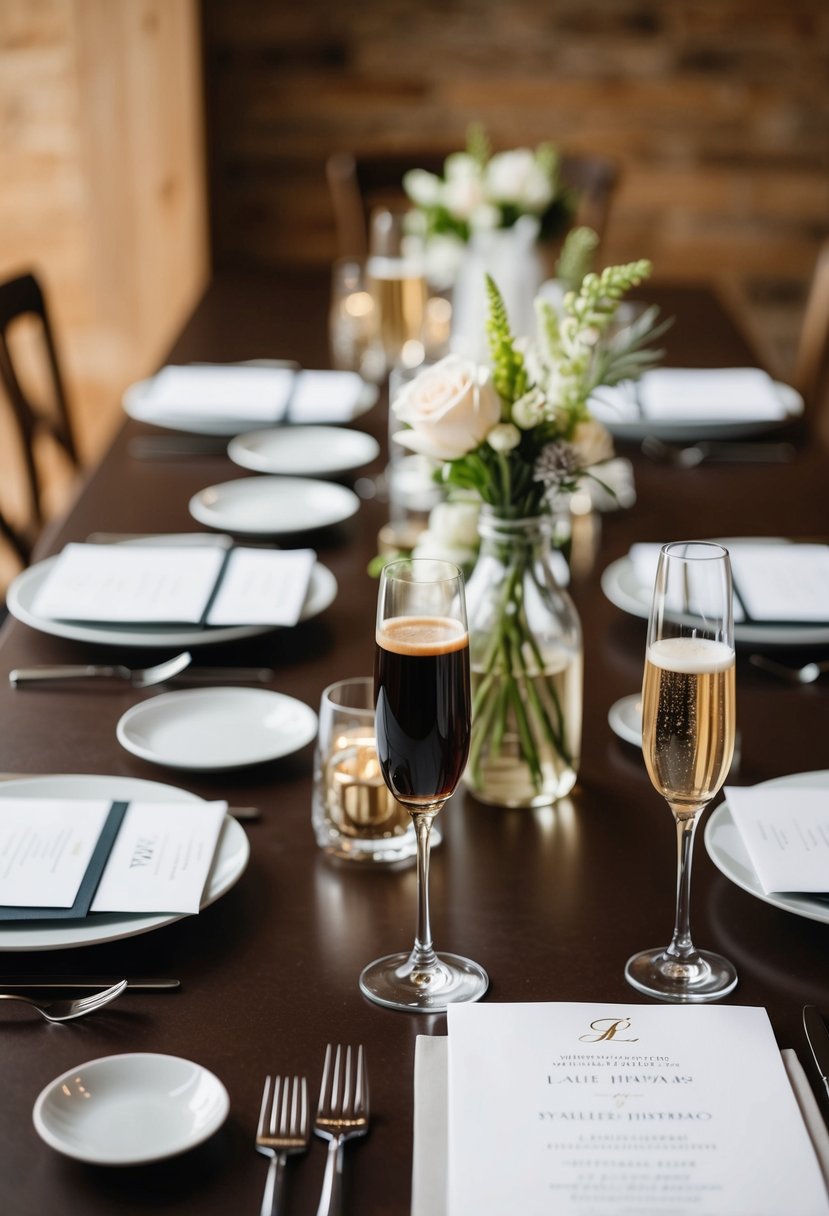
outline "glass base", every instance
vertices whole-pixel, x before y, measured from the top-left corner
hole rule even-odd
[[[450,1004],[473,1002],[482,998],[488,987],[488,974],[475,962],[457,955],[445,953],[438,954],[436,967],[417,970],[412,960],[412,953],[408,952],[389,955],[372,962],[361,972],[359,984],[362,993],[370,1000],[385,1007],[412,1012],[433,1013],[445,1012]]]
[[[687,960],[671,954],[663,947],[638,953],[630,958],[625,967],[625,978],[638,991],[661,1000],[679,1003],[699,1003],[716,1000],[725,996],[735,988],[738,980],[736,969],[727,959],[715,953],[698,950]]]

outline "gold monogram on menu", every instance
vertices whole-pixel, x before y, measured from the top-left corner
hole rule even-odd
[[[615,1019],[611,1018],[603,1018],[597,1019],[590,1023],[590,1029],[595,1033],[579,1035],[579,1041],[587,1043],[596,1043],[616,1039],[620,1042],[631,1043],[639,1042],[638,1037],[628,1038],[619,1038],[620,1032],[631,1029],[631,1019],[623,1017]]]

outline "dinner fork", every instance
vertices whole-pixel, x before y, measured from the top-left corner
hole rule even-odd
[[[66,664],[13,669],[9,674],[9,682],[14,687],[30,682],[93,678],[115,678],[128,681],[133,687],[142,688],[153,686],[171,679],[188,667],[192,660],[190,652],[186,651],[153,666],[132,669],[122,665]]]
[[[104,990],[85,997],[71,1000],[64,999],[42,1002],[20,993],[0,993],[0,1000],[19,1001],[34,1007],[48,1022],[58,1023],[73,1020],[90,1014],[105,1006],[117,998],[128,987],[128,980],[124,979]]]
[[[267,1075],[265,1082],[256,1137],[256,1150],[271,1158],[259,1216],[276,1216],[281,1209],[284,1180],[284,1168],[288,1154],[307,1150],[310,1135],[307,1084],[306,1077],[294,1076],[290,1084],[288,1078]]]
[[[342,1168],[344,1143],[349,1139],[367,1134],[369,1125],[369,1095],[367,1070],[362,1044],[357,1048],[356,1067],[352,1067],[352,1048],[337,1046],[335,1051],[330,1043],[326,1049],[318,1108],[314,1128],[315,1134],[329,1141],[325,1171],[317,1216],[338,1216],[342,1209]]]

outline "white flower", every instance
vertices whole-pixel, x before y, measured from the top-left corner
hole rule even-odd
[[[456,218],[466,220],[471,217],[485,200],[482,181],[476,177],[458,177],[446,181],[443,191],[443,203],[447,210]]]
[[[538,387],[533,387],[512,405],[512,414],[513,422],[523,430],[529,430],[543,421],[547,413],[547,400],[544,394]]]
[[[394,438],[405,447],[440,461],[454,460],[476,449],[500,418],[500,398],[491,383],[489,370],[457,355],[449,355],[404,386],[393,403],[393,410],[397,418],[411,428],[395,434]]]
[[[456,500],[439,502],[430,513],[428,527],[429,531],[442,537],[448,545],[457,547],[474,548],[478,541],[478,519],[480,511],[480,501]]]
[[[425,244],[425,262],[426,276],[430,285],[439,291],[447,289],[454,284],[465,253],[466,244],[460,237],[448,234],[434,234]]]
[[[470,227],[477,232],[483,232],[495,230],[500,227],[501,215],[499,209],[490,203],[482,202],[472,211],[469,217]]]
[[[461,568],[471,565],[477,555],[477,546],[454,545],[439,533],[429,528],[419,534],[412,551],[412,557],[447,561]]]
[[[445,177],[447,181],[470,180],[481,180],[481,169],[478,161],[466,152],[454,152],[447,157],[444,164]]]
[[[506,453],[517,447],[521,440],[521,431],[512,423],[507,422],[498,424],[492,428],[487,436],[487,441],[495,452]]]
[[[590,419],[578,423],[575,428],[571,443],[577,454],[580,466],[586,468],[610,460],[614,455],[614,448],[612,436],[602,424],[594,419]]]
[[[418,207],[432,207],[437,205],[440,201],[443,184],[438,176],[424,170],[415,168],[405,173],[403,177],[403,187],[407,195]]]
[[[529,212],[539,213],[545,209],[552,200],[554,192],[549,176],[530,149],[521,148],[494,154],[486,166],[485,183],[488,196],[493,202],[514,204]]]

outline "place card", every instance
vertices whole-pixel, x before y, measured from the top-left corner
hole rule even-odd
[[[142,624],[256,625],[293,626],[300,618],[315,561],[314,550],[283,550],[199,545],[181,546],[68,544],[56,560],[35,597],[32,610],[36,615],[51,619]]]
[[[568,1216],[590,1212],[669,1212],[674,1216],[757,1216],[760,1212],[828,1216],[829,1204],[819,1166],[764,1009],[734,1006],[664,1006],[592,1003],[459,1005],[449,1007],[448,1144],[448,1216],[502,1216],[505,1211],[528,1216]]]
[[[16,799],[0,799],[0,906],[6,908],[31,906],[55,909],[70,909],[74,903],[110,810],[111,803],[98,800]]]
[[[294,384],[295,373],[292,368],[243,365],[196,364],[166,366],[149,382],[142,398],[142,413],[146,420],[171,418],[192,419],[196,418],[211,419],[239,418],[247,422],[264,424],[280,422],[284,416]]]
[[[726,787],[725,792],[728,808],[737,827],[764,893],[788,892],[829,894],[829,792],[824,789],[788,787],[784,790],[763,785],[752,787]]]

